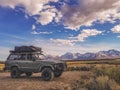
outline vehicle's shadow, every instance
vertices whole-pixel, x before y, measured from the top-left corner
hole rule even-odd
[[[32,76],[28,77],[24,74],[23,74],[18,78],[12,78],[10,77],[10,73],[5,73],[2,75],[0,75],[0,80],[1,80],[5,81],[3,80],[8,81],[6,80],[11,81],[11,80],[14,81],[25,81],[23,80],[28,81],[44,81],[42,78],[40,73],[34,74]],[[51,81],[61,81],[65,79],[65,78],[59,77],[60,78],[55,78]]]
[[[0,77],[0,79],[4,79],[5,81],[5,79],[10,80],[25,80],[23,79],[28,80],[36,80],[43,81],[41,76],[40,75],[38,76],[33,75],[33,76],[28,77],[24,75],[22,75],[18,78],[11,78],[10,75],[6,75],[8,76],[4,76]]]

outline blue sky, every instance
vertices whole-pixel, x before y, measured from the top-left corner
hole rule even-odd
[[[60,55],[61,55],[67,52],[80,53],[92,52],[96,52],[101,50],[105,50],[114,49],[120,50],[120,0],[103,0],[99,1],[93,0],[46,0],[15,0],[17,1],[11,0],[0,0],[0,54],[0,60],[5,60],[5,59],[9,53],[9,50],[14,48],[14,46],[27,45],[33,45],[37,46],[42,47],[45,54]]]

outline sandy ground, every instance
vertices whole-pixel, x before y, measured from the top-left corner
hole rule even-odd
[[[43,81],[40,76],[40,73],[34,74],[30,77],[29,78],[24,76],[24,75],[17,79],[13,79],[10,77],[10,73],[0,73],[0,90],[72,90],[71,87],[72,84],[81,78],[81,77],[86,76],[92,74],[89,72],[73,71],[66,71],[68,72],[64,72],[61,77],[57,78],[53,78],[55,79],[52,81]]]

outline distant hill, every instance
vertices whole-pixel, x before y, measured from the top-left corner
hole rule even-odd
[[[71,52],[68,52],[63,55],[60,56],[56,56],[56,57],[55,56],[53,57],[51,56],[51,59],[55,59],[58,58],[58,59],[62,59],[62,60],[92,60],[92,59],[115,59],[115,58],[120,58],[120,51],[112,49],[107,51],[100,51],[96,53],[85,53],[85,54],[80,54],[80,53],[71,53]],[[55,57],[55,58],[54,58]]]

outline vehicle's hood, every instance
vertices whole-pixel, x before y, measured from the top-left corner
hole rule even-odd
[[[65,63],[63,61],[57,60],[39,60],[43,62],[55,63]]]

